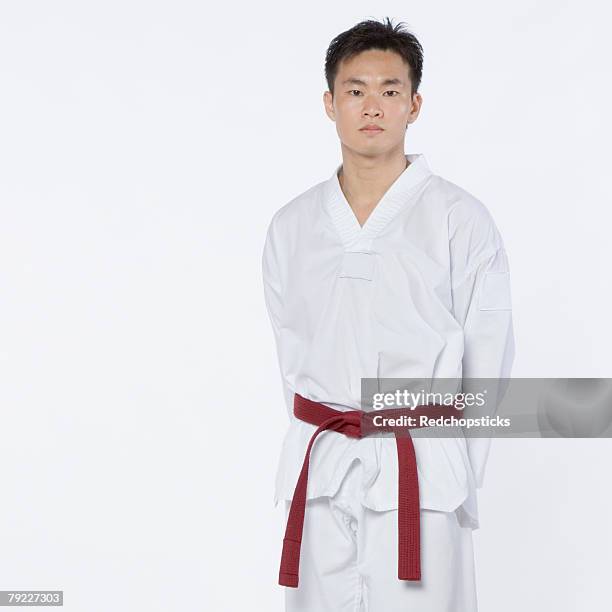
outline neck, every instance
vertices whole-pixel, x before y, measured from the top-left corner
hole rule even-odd
[[[348,201],[353,209],[357,211],[363,211],[372,210],[390,186],[409,165],[403,150],[398,150],[387,155],[375,158],[367,157],[343,150],[343,162],[338,177],[340,185]]]

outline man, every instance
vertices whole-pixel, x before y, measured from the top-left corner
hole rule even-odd
[[[395,438],[350,436],[350,423],[336,424],[336,410],[347,420],[361,410],[361,378],[428,379],[474,377],[504,378],[510,375],[514,352],[508,262],[502,239],[486,206],[465,190],[433,173],[422,154],[404,154],[406,128],[417,119],[423,101],[418,89],[422,74],[423,49],[414,35],[388,21],[364,21],[332,40],[326,55],[325,112],[336,124],[343,160],[330,177],[295,198],[274,213],[267,232],[262,261],[265,300],[274,332],[290,424],[283,445],[276,481],[276,501],[285,500],[287,526],[279,582],[286,586],[286,611],[332,612],[366,611],[473,612],[477,610],[472,531],[479,527],[476,488],[481,487],[490,443],[489,438],[413,437],[418,472],[416,544],[399,541],[398,529],[411,530],[400,514],[407,503],[397,486],[403,477],[399,459],[406,461]],[[332,414],[324,429],[311,450],[306,481],[298,481],[314,432]],[[404,552],[421,565],[407,572],[401,569]],[[325,411],[318,421],[303,416],[309,409]],[[303,521],[298,508],[305,503]]]

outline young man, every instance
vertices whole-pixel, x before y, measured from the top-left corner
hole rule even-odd
[[[334,38],[326,54],[325,112],[336,124],[343,160],[328,179],[307,190],[276,211],[269,225],[262,258],[265,299],[274,332],[290,424],[284,440],[276,481],[276,500],[285,499],[286,534],[278,583],[286,586],[286,611],[331,612],[368,611],[473,612],[477,610],[472,530],[479,528],[476,489],[482,486],[490,438],[417,437],[407,446],[392,437],[355,435],[361,402],[361,378],[428,379],[474,377],[509,378],[514,354],[508,263],[503,241],[487,208],[467,191],[433,173],[422,154],[404,154],[405,131],[417,118],[423,100],[418,91],[422,73],[422,47],[412,34],[388,21],[365,21]]]

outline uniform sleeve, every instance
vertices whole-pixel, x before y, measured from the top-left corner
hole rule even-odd
[[[282,348],[280,334],[283,318],[283,296],[281,266],[278,231],[274,217],[269,225],[262,254],[262,274],[264,298],[269,319],[272,327],[277,354],[277,358],[282,384],[282,393],[289,417],[291,418],[293,406],[293,392],[283,375],[281,355]]]
[[[462,256],[461,261],[469,263],[453,281],[452,290],[454,316],[464,329],[464,352],[462,360],[463,392],[471,392],[469,379],[480,378],[496,379],[487,382],[487,401],[485,415],[494,416],[506,390],[507,380],[511,374],[515,351],[508,257],[500,236],[491,221],[481,241],[476,241],[478,257]],[[491,444],[491,438],[473,437],[464,429],[470,462],[478,489],[483,486],[485,468]],[[472,383],[474,392],[482,389],[482,384]],[[472,232],[472,238],[479,233]],[[464,415],[469,416],[469,408]]]
[[[275,227],[275,218],[273,218],[268,228],[265,240],[262,257],[262,273],[264,296],[265,304],[274,334],[277,350],[279,349],[280,327],[282,308],[282,294],[280,268],[279,263],[278,240]]]

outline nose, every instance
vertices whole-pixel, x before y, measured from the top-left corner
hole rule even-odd
[[[382,111],[378,102],[373,96],[368,96],[364,101],[363,112],[364,116],[371,117],[379,117],[382,115]]]

